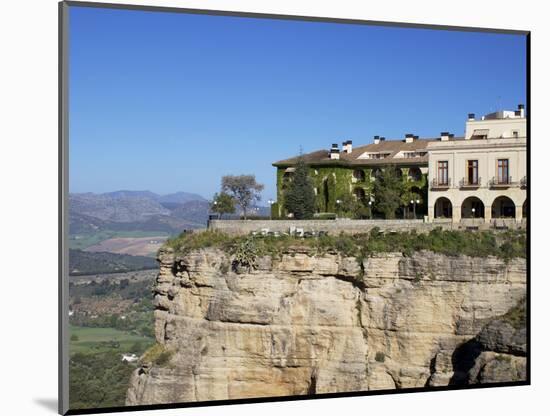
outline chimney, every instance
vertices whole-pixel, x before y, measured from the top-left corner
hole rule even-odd
[[[519,116],[523,118],[524,116],[525,118],[525,111],[524,106],[523,104],[519,104],[518,106]]]
[[[440,140],[443,141],[448,141],[451,136],[450,136],[449,132],[441,132]]]
[[[331,148],[330,151],[330,159],[336,160],[339,159],[340,155],[339,149],[337,143],[333,143]]]
[[[475,121],[475,113],[469,113],[468,116],[468,121]]]
[[[405,142],[407,143],[411,143],[415,140],[415,136],[412,134],[406,134],[405,137]]]
[[[348,154],[352,152],[352,140],[348,140],[342,143],[343,147],[343,151]]]
[[[376,135],[375,134],[373,141],[374,144],[379,144],[380,140],[380,136]]]

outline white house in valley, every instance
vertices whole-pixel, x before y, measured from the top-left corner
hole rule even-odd
[[[496,225],[506,219],[514,219],[517,223],[527,216],[527,126],[524,105],[519,105],[516,111],[499,111],[476,119],[474,114],[468,114],[464,138],[455,138],[447,133],[442,133],[440,140],[431,142],[427,145],[428,157],[428,221],[449,221],[468,224],[492,223]]]
[[[125,353],[120,357],[122,357],[121,360],[123,362],[129,362],[127,363],[137,362],[139,358],[136,354],[132,353]]]

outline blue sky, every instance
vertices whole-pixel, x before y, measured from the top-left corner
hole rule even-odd
[[[442,130],[462,135],[467,113],[485,114],[499,108],[514,109],[526,100],[525,36],[476,33],[213,16],[71,7],[70,12],[70,192],[106,192],[120,189],[149,190],[160,193],[180,191],[195,192],[209,198],[219,189],[221,176],[228,174],[255,174],[258,181],[265,184],[264,201],[275,196],[275,161],[296,155],[301,147],[306,152],[329,147],[331,143],[352,139],[355,145],[370,143],[374,134],[399,139],[409,132],[424,137],[437,137]]]

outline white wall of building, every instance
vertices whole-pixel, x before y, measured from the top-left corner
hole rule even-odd
[[[466,121],[465,139],[469,140],[474,132],[474,130],[479,130],[488,129],[490,132],[488,136],[489,139],[494,138],[510,138],[514,137],[513,131],[517,131],[519,137],[526,137],[527,132],[526,123],[526,119],[517,117],[517,118],[492,119],[490,120],[480,120]]]
[[[430,180],[428,195],[428,217],[431,222],[435,216],[435,206],[439,198],[446,197],[452,204],[452,221],[457,222],[473,214],[467,211],[463,212],[462,207],[465,200],[470,197],[479,198],[484,206],[483,216],[486,223],[493,218],[492,206],[496,199],[501,196],[509,197],[515,205],[515,217],[518,221],[522,219],[522,209],[527,197],[526,187],[522,186],[522,179],[527,178],[527,155],[526,151],[527,141],[526,117],[510,117],[466,122],[466,133],[465,140],[457,140],[433,142],[428,145],[429,159],[428,176]],[[506,186],[492,186],[490,182],[498,177],[498,159],[507,159],[510,184]],[[468,160],[478,160],[478,167],[479,187],[464,187],[460,185],[462,180],[467,182],[468,176]],[[449,187],[432,187],[432,181],[438,178],[438,165],[439,161],[448,161],[448,167]],[[469,140],[475,130],[488,129],[487,139]],[[501,112],[499,116],[509,116],[509,112]]]

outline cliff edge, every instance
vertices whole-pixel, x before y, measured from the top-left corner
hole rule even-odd
[[[235,262],[235,255],[217,248],[194,249],[182,255],[167,247],[159,252],[160,269],[155,287],[155,332],[157,344],[141,358],[141,364],[131,377],[126,404],[133,405],[372,390],[525,380],[525,329],[504,319],[509,310],[522,302],[526,292],[526,260],[522,258],[504,260],[494,257],[451,256],[424,251],[407,256],[400,253],[375,253],[364,258],[346,256],[335,251],[318,254],[303,247],[288,247],[278,256],[258,256],[251,268]]]

